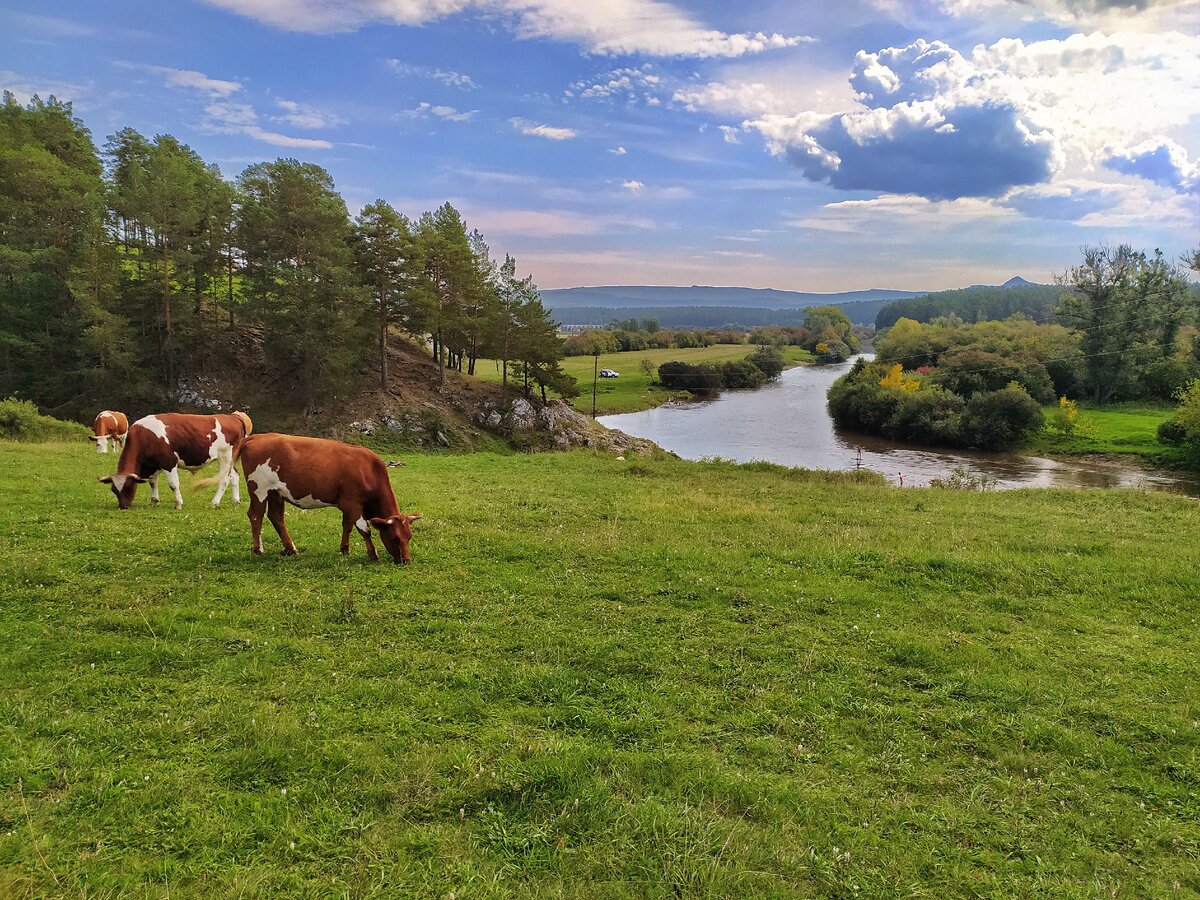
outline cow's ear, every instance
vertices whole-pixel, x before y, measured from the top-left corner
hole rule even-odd
[[[135,474],[128,476],[131,481],[138,484],[145,483],[148,479]]]
[[[113,478],[112,474],[107,476],[102,476],[97,479],[99,483],[105,483],[110,484],[113,482]]]
[[[409,514],[407,517],[410,523],[418,520],[422,518],[422,514],[418,512],[417,513]]]
[[[390,518],[375,517],[369,520],[370,524],[378,528],[382,528],[391,522]]]

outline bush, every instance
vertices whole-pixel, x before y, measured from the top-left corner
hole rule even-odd
[[[839,340],[824,342],[818,342],[814,348],[819,364],[831,364],[846,361],[851,356],[853,352],[848,344]]]
[[[1160,423],[1157,429],[1157,437],[1160,442],[1175,445],[1179,445],[1184,444],[1187,440],[1187,434],[1186,430],[1180,422],[1173,418],[1164,421]]]
[[[700,394],[718,392],[725,384],[721,373],[715,366],[707,364],[691,364],[675,361],[660,364],[658,371],[659,380],[663,387],[670,389],[686,390],[693,393]]]
[[[893,439],[926,444],[955,445],[961,442],[961,420],[966,405],[961,397],[936,387],[914,392],[904,391],[898,392],[897,402],[891,415],[883,426],[883,433]]]
[[[733,389],[744,388],[757,388],[766,382],[767,377],[762,370],[749,360],[728,361],[721,366],[721,374],[725,388]]]
[[[1044,415],[1038,403],[1020,386],[1014,383],[1002,389],[975,395],[968,401],[962,419],[962,439],[967,445],[992,450],[1008,449],[1017,445],[1028,435],[1044,426]]]
[[[1143,388],[1147,396],[1163,400],[1175,400],[1197,374],[1193,361],[1186,356],[1177,355],[1159,359],[1147,366],[1141,378]]]
[[[92,433],[87,427],[75,422],[65,421],[40,414],[36,405],[32,402],[11,397],[0,401],[0,439],[30,442],[66,442],[86,439]]]
[[[761,371],[767,379],[773,380],[779,377],[784,370],[786,364],[783,355],[776,348],[763,346],[747,357],[747,361],[751,363]]]

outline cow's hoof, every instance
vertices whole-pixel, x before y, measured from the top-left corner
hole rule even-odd
[[[294,548],[284,548],[280,553],[285,556],[289,556],[298,555],[298,550]]]
[[[152,497],[150,501],[150,506],[154,506],[158,505],[159,501],[158,498],[154,498]]]
[[[183,504],[181,503],[176,503],[175,506],[175,510],[179,510],[183,508]]]
[[[260,556],[264,555],[264,550],[261,548],[252,548],[252,553]]]

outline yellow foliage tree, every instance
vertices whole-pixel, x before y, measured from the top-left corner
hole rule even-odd
[[[916,391],[920,389],[922,383],[919,379],[910,377],[906,378],[903,373],[903,368],[899,362],[891,366],[886,375],[879,381],[882,387],[906,391]]]

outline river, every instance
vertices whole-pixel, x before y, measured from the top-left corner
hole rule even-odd
[[[599,417],[600,424],[648,439],[687,459],[719,457],[745,462],[759,460],[812,469],[849,470],[859,467],[880,473],[896,484],[921,487],[959,467],[993,480],[996,488],[1039,487],[1126,487],[1170,490],[1200,497],[1200,478],[1106,461],[1050,459],[1019,454],[940,449],[909,445],[835,429],[826,407],[827,388],[849,368],[849,364],[797,367],[784,372],[779,380],[756,390],[726,391],[714,400],[690,403],[675,403],[640,412]]]

